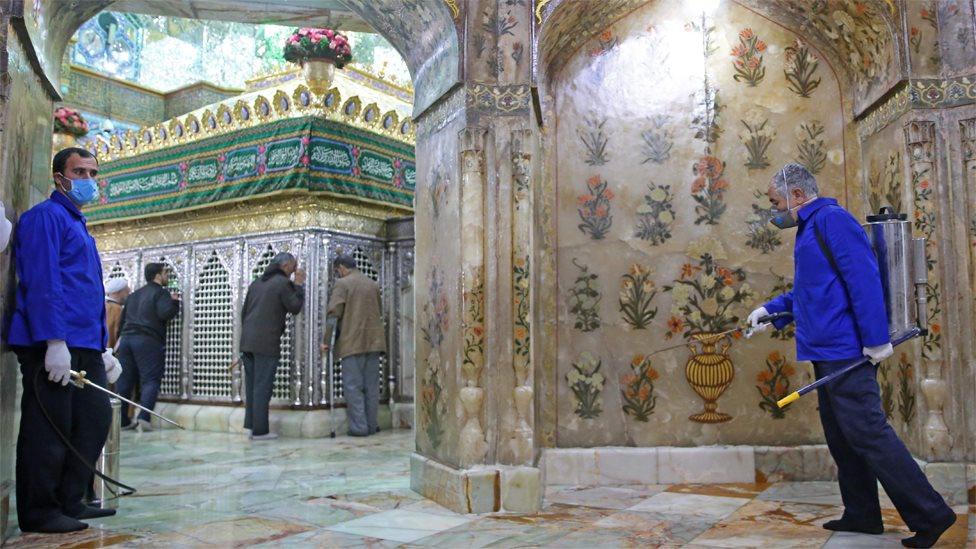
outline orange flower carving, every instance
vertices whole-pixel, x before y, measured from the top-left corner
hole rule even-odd
[[[675,316],[671,316],[667,323],[669,332],[672,333],[676,333],[680,332],[683,328],[683,321],[679,318]]]
[[[719,178],[722,174],[724,169],[722,161],[718,158],[713,156],[704,156],[698,161],[697,168],[698,175],[711,179]]]

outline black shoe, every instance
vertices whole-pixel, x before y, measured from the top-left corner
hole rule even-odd
[[[883,524],[879,523],[874,525],[863,524],[843,519],[832,520],[823,524],[823,528],[828,530],[835,531],[854,532],[875,535],[883,534],[884,530]]]
[[[940,526],[928,531],[920,531],[910,538],[901,539],[902,546],[913,548],[930,548],[937,542],[941,535],[955,523],[956,519],[955,513],[952,513],[947,520],[943,522]]]
[[[81,511],[74,513],[64,513],[68,516],[78,519],[89,519],[113,516],[117,513],[116,509],[93,507],[95,506],[84,505]]]
[[[65,533],[83,530],[88,528],[88,524],[64,515],[58,515],[58,516],[36,527],[27,527],[21,526],[22,532],[29,533]]]
[[[347,432],[347,435],[353,437],[366,437],[370,435],[367,433],[357,433],[353,432],[349,431],[351,432]]]

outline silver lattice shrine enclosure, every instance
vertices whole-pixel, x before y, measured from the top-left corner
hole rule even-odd
[[[330,266],[337,253],[353,253],[361,271],[381,284],[389,353],[381,361],[381,402],[392,406],[398,427],[412,424],[412,359],[403,356],[402,341],[413,337],[409,325],[399,319],[412,316],[412,302],[403,298],[409,294],[413,265],[412,219],[390,221],[386,238],[319,229],[309,229],[204,240],[176,245],[102,253],[106,278],[126,277],[136,288],[143,285],[142,272],[148,262],[164,262],[171,270],[170,287],[183,295],[183,310],[168,326],[166,364],[160,401],[176,404],[233,406],[242,405],[243,371],[239,363],[240,313],[249,283],[260,275],[275,254],[288,251],[299,257],[299,265],[308,270],[307,293],[304,312],[289,317],[282,343],[281,359],[273,391],[272,406],[276,410],[313,411],[344,405],[340,360],[331,371],[318,346],[323,337],[324,313],[333,281]],[[231,417],[227,409],[215,408],[199,414]],[[223,422],[193,421],[197,428],[220,426]],[[384,426],[391,426],[390,415],[384,415]],[[242,427],[228,423],[230,431]],[[282,413],[272,413],[286,423]],[[319,431],[309,428],[305,435]]]
[[[251,92],[116,139],[91,144],[101,160],[101,201],[85,210],[103,257],[105,278],[126,277],[136,289],[144,283],[142,272],[148,262],[164,262],[172,270],[171,285],[183,295],[183,310],[169,325],[161,410],[198,430],[237,431],[243,429],[243,370],[239,361],[241,311],[247,288],[278,252],[291,252],[308,272],[305,310],[288,319],[272,400],[272,429],[286,436],[326,436],[331,429],[330,409],[336,408],[337,431],[345,432],[340,362],[331,367],[320,352],[325,312],[332,283],[330,263],[340,253],[352,253],[362,271],[381,284],[388,350],[382,361],[381,396],[381,427],[412,426],[413,420],[412,312],[414,148],[409,103],[379,83],[357,73],[341,74],[330,92],[316,97],[293,72],[277,76],[271,85],[256,81]]]

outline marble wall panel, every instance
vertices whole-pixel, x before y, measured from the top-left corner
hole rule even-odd
[[[903,129],[909,115],[904,115],[876,133],[865,138],[862,143],[864,199],[863,215],[873,212],[882,206],[893,206],[897,211],[911,214],[914,210],[913,187]],[[924,419],[921,409],[924,404],[919,388],[924,375],[920,366],[924,344],[920,339],[901,346],[893,357],[881,363],[878,370],[878,381],[882,397],[882,406],[889,421],[910,448],[917,453],[921,450],[920,437]],[[943,309],[937,299],[929,303],[929,313],[938,316]],[[937,324],[936,331],[941,329]]]
[[[908,171],[907,154],[902,127],[906,118],[903,116],[876,133],[865,138],[862,144],[864,197],[862,215],[877,211],[880,206],[891,206],[900,212],[911,213],[913,206],[912,184]],[[910,447],[916,452],[920,449],[919,440],[922,423],[919,418],[922,399],[919,388],[922,377],[919,366],[922,344],[916,341],[904,345],[896,351],[895,356],[881,363],[878,370],[878,381],[882,397],[882,405],[889,422]],[[930,312],[938,314],[941,310],[941,305],[932,302]]]
[[[592,4],[567,0],[539,2],[537,12],[543,23],[545,36],[539,50],[540,63],[548,70],[561,68],[578,48],[603,30],[604,26],[640,7],[649,4],[692,11],[700,9],[711,10],[713,14],[721,14],[731,5],[751,7],[762,13],[764,17],[788,28],[800,29],[811,42],[831,52],[831,56],[840,61],[834,68],[852,83],[847,97],[855,102],[858,112],[866,109],[887,92],[903,75],[902,45],[896,39],[901,28],[901,16],[899,3],[882,0],[821,0],[814,2],[803,0],[714,0],[706,2],[685,2],[678,0],[610,0]]]
[[[3,28],[0,32],[0,55],[4,56],[9,77],[4,79],[0,96],[0,173],[0,200],[4,201],[7,218],[15,222],[19,215],[33,204],[45,198],[50,179],[50,138],[52,127],[52,104],[42,82],[29,63],[26,51],[17,36],[7,24],[7,19],[2,19]],[[15,433],[14,423],[17,387],[19,380],[17,361],[12,353],[7,352],[0,356],[0,498],[7,498],[13,494]],[[0,279],[0,308],[6,309],[9,305],[8,295],[12,278],[10,250],[0,253],[0,272],[5,273]],[[3,524],[7,524],[8,517],[4,517]],[[15,518],[11,510],[10,519]]]
[[[854,176],[861,157],[844,98],[852,95],[834,76],[835,61],[811,46],[809,40],[737,3],[722,3],[716,12],[707,16],[674,2],[648,3],[601,32],[583,46],[548,84],[555,103],[555,159],[558,293],[557,446],[752,444],[784,445],[817,443],[822,440],[813,399],[802,400],[782,413],[771,404],[774,396],[811,380],[809,364],[796,364],[791,331],[732,341],[729,353],[735,377],[718,401],[718,410],[731,420],[707,425],[688,418],[702,412],[703,404],[684,377],[690,350],[682,349],[641,359],[653,350],[681,341],[697,322],[712,331],[732,327],[754,308],[791,284],[793,232],[778,232],[768,224],[768,200],[762,195],[778,165],[797,160],[814,170],[824,195],[836,197],[861,217],[861,184]],[[677,290],[682,280],[723,288],[699,300],[704,310],[695,315],[694,290]]]
[[[948,2],[939,2],[935,0],[923,0],[909,3],[906,11],[907,23],[907,42],[912,74],[918,76],[936,76],[940,74],[942,65],[940,42],[944,37],[940,36],[939,21],[940,15],[944,18],[949,16],[950,12],[955,15],[959,8],[954,2],[950,9]]]
[[[450,96],[418,121],[417,164],[418,176],[415,206],[416,240],[416,258],[414,278],[415,296],[416,402],[417,410],[416,433],[417,451],[428,458],[457,467],[459,463],[459,433],[464,413],[458,398],[461,386],[462,338],[461,236],[457,229],[462,226],[460,196],[459,134],[464,126],[463,108]],[[463,89],[457,89],[452,95],[463,96]]]
[[[971,75],[976,67],[976,34],[974,34],[973,21],[976,16],[976,6],[970,2],[965,2],[953,0],[940,0],[934,8],[939,22],[938,52],[941,62],[941,71],[944,76]]]
[[[956,211],[961,211],[960,217],[964,219],[964,229],[968,242],[969,299],[959,304],[964,311],[969,311],[968,320],[963,322],[961,333],[973,333],[976,320],[973,313],[976,312],[976,109],[957,113],[957,119],[950,122],[958,124],[958,144],[953,148],[961,161],[954,166],[957,183],[954,187],[964,189],[965,204],[956,204]],[[970,360],[968,368],[964,365],[955,372],[955,382],[951,385],[955,398],[963,402],[963,406],[953,406],[949,408],[950,421],[958,425],[963,425],[968,438],[964,445],[957,445],[957,451],[964,449],[969,461],[976,461],[976,402],[964,395],[976,394],[976,376],[972,372],[976,365],[976,361]],[[976,354],[976,343],[970,338],[964,338],[962,345],[965,353],[967,349],[970,357]],[[976,479],[971,475],[970,487]],[[969,503],[976,503],[972,498]],[[972,497],[976,498],[975,490]],[[953,137],[955,132],[949,132]]]

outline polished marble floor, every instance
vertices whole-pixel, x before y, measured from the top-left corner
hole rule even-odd
[[[885,498],[885,536],[832,534],[819,525],[841,513],[840,498],[833,483],[814,482],[761,485],[682,485],[585,488],[557,487],[548,489],[544,510],[536,515],[499,514],[488,516],[458,515],[425,500],[410,490],[408,453],[413,449],[412,435],[406,431],[386,432],[364,439],[288,440],[254,443],[241,436],[198,432],[157,431],[150,433],[123,432],[122,479],[138,488],[138,493],[123,499],[117,517],[92,522],[88,530],[63,536],[15,535],[9,547],[97,547],[116,546],[193,547],[197,546],[244,547],[535,547],[900,547],[899,540],[908,532]],[[976,546],[975,508],[957,507],[959,519],[939,547]]]

